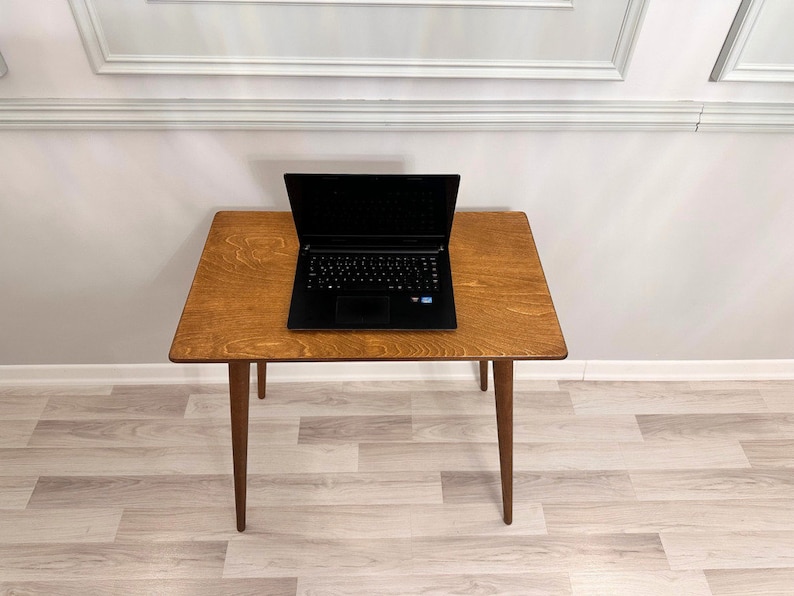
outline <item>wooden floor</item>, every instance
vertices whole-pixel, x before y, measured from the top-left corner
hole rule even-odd
[[[223,386],[151,386],[0,388],[0,594],[181,594],[376,595],[423,594],[689,595],[794,594],[794,382],[680,383],[517,382],[515,397],[515,505],[513,526],[502,524],[493,392],[481,393],[473,377],[471,382],[317,383],[270,384],[266,401],[251,399],[247,532],[235,532],[227,394]]]

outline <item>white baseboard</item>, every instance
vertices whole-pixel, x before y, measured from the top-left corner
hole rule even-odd
[[[126,365],[63,365],[0,366],[0,386],[47,384],[107,385],[121,384],[227,383],[227,366],[223,364],[130,364]],[[473,362],[391,362],[383,363],[361,362],[332,363],[328,362],[307,363],[272,363],[267,366],[267,377],[269,382],[364,380],[439,380],[472,379],[477,375],[477,364]],[[530,362],[516,363],[516,378],[551,379],[581,379],[584,371],[584,362],[551,361],[542,363]],[[252,366],[252,378],[256,372]]]
[[[565,360],[561,361],[522,361],[515,364],[515,379],[520,380],[730,380],[794,379],[794,360],[625,361]],[[120,384],[223,383],[227,382],[227,366],[222,364],[162,364],[92,365],[46,365],[0,366],[0,386],[57,384],[76,385],[113,385]],[[477,364],[472,362],[369,362],[335,363],[320,362],[316,363],[276,363],[268,365],[268,382],[364,380],[437,380],[474,379],[477,375]]]
[[[794,379],[794,360],[776,359],[778,360],[703,360],[681,361],[608,361],[590,360],[586,362],[583,380],[767,380]]]

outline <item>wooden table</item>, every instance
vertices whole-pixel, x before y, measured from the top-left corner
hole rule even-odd
[[[512,523],[513,360],[565,359],[567,350],[525,213],[515,212],[458,212],[455,217],[449,246],[458,324],[455,331],[289,331],[286,326],[298,248],[298,244],[290,212],[224,212],[215,215],[170,351],[170,360],[182,363],[228,363],[237,530],[245,529],[250,364],[257,363],[259,399],[265,397],[266,362],[463,360],[480,362],[481,389],[487,389],[487,362],[493,362],[504,521]]]

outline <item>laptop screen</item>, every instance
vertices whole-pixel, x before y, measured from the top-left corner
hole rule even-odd
[[[459,181],[459,175],[412,176],[408,175],[353,175],[285,174],[285,179],[298,235],[302,243],[321,240],[326,238],[346,240],[420,238],[436,241],[448,241]]]

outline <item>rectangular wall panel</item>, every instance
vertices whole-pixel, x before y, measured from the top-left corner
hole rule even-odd
[[[527,0],[475,0],[478,4],[401,1],[359,3],[335,0],[308,2],[141,2],[137,0],[70,0],[84,43],[98,73],[172,73],[358,76],[558,78],[621,80],[632,51],[647,0],[603,0],[596,2],[564,3]]]

